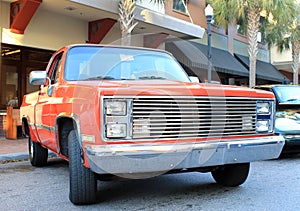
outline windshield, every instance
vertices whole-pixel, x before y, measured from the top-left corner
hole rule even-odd
[[[68,52],[65,66],[64,77],[67,80],[143,80],[174,80],[187,82],[190,81],[187,75],[177,61],[173,57],[166,53],[162,52],[143,49],[119,48],[113,47],[83,46],[71,48]]]
[[[274,86],[273,88],[275,95],[276,95],[279,102],[280,103],[287,103],[294,104],[292,103],[299,104],[300,104],[300,86],[296,86],[290,85],[292,86]]]

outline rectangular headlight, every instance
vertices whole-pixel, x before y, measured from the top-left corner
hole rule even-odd
[[[269,130],[269,120],[258,120],[256,123],[256,131],[259,132],[268,132]]]
[[[110,101],[106,101],[106,105],[105,106],[106,110],[106,114],[108,115],[115,116],[125,116],[127,113],[127,105],[126,101],[116,101],[112,100]]]
[[[258,115],[262,114],[260,115],[266,114],[270,114],[271,112],[271,107],[270,102],[257,102],[257,113]]]
[[[123,124],[112,123],[110,123],[106,125],[106,134],[107,138],[122,138],[126,137],[127,133],[127,125],[122,123]]]

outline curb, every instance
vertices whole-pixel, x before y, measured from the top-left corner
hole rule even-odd
[[[24,152],[22,153],[18,153],[4,154],[0,154],[0,162],[18,161],[22,160],[29,159],[29,157],[28,152]],[[56,157],[56,154],[50,151],[48,151],[48,158],[55,157]]]
[[[28,153],[12,153],[10,154],[1,154],[0,157],[0,161],[12,161],[19,160],[28,159],[29,157]]]

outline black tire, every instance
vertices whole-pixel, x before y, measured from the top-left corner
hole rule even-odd
[[[41,167],[46,165],[47,164],[48,154],[48,149],[45,148],[40,145],[40,143],[32,141],[31,137],[29,135],[28,142],[28,148],[30,161],[32,165],[32,166]]]
[[[72,203],[76,205],[90,204],[95,203],[96,199],[97,189],[97,182],[96,175],[89,169],[83,166],[81,156],[81,150],[75,130],[71,130],[68,136],[68,148],[69,160],[70,182],[70,189],[69,198]]]
[[[218,169],[211,172],[212,175],[214,179],[217,183],[226,187],[235,187],[240,185],[244,183],[246,180],[248,176],[250,167],[250,163],[241,163],[239,164],[233,164],[225,165],[222,167]]]

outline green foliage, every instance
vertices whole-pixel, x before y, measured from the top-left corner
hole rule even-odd
[[[211,4],[214,9],[214,18],[215,24],[224,26],[228,26],[228,24],[234,20],[236,11],[234,9],[232,6],[232,0],[227,0],[229,1],[223,0],[213,0],[209,2],[211,3]]]
[[[150,0],[150,2],[153,2],[157,4],[163,4],[167,1],[165,0]],[[144,0],[131,0],[134,1],[138,1],[142,2]]]
[[[240,22],[244,22],[247,26],[247,14],[250,10],[254,10],[258,9],[259,12],[264,12],[267,19],[271,14],[277,21],[281,22],[286,23],[290,18],[294,16],[295,12],[294,4],[296,0],[211,0],[206,3],[210,3],[214,9],[214,16],[215,24],[223,26],[228,26],[229,23],[235,20],[239,20]]]
[[[275,44],[278,48],[279,51],[281,52],[286,49],[290,49],[290,44],[293,43],[299,42],[300,38],[300,7],[299,3],[293,2],[295,3],[291,5],[287,5],[291,8],[292,13],[289,13],[288,17],[282,18],[283,15],[278,18],[277,16],[277,21],[274,22],[269,24],[266,29],[267,31],[267,41],[269,45]]]
[[[249,58],[249,71],[250,75],[249,80],[249,87],[255,87],[256,64],[256,60],[258,51],[257,36],[259,31],[264,31],[268,25],[272,23],[284,26],[289,20],[294,19],[295,15],[299,15],[295,11],[295,0],[210,0],[209,2],[214,9],[214,16],[215,24],[224,26],[227,28],[229,23],[236,21],[244,23],[247,27],[248,50]],[[281,35],[281,31],[277,30],[276,33],[277,35]],[[264,19],[261,18],[263,13]]]
[[[166,0],[150,0],[153,1],[154,3],[163,4],[164,4]]]

